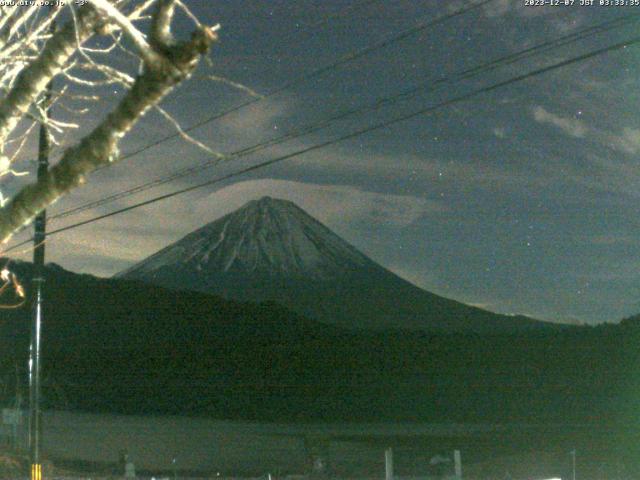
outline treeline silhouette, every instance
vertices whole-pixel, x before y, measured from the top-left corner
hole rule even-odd
[[[396,331],[369,333],[350,331],[310,321],[273,303],[253,304],[236,302],[198,293],[172,291],[136,282],[81,276],[50,264],[47,269],[43,334],[43,355],[45,408],[100,412],[203,415],[219,418],[301,421],[364,421],[407,420],[440,422],[547,423],[572,423],[616,426],[631,429],[636,425],[640,395],[640,317],[629,318],[617,324],[573,327],[516,335],[433,334]],[[29,336],[30,308],[0,311],[0,364],[4,385],[2,399],[5,405],[14,403],[16,390],[26,398],[26,370]],[[12,266],[27,286],[31,273],[31,264],[21,262]]]

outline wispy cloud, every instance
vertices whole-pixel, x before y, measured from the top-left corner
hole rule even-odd
[[[620,234],[610,233],[608,234],[597,235],[591,238],[591,242],[595,245],[609,246],[618,245],[630,245],[639,243],[640,239],[638,239],[628,234]]]
[[[636,128],[625,127],[620,135],[613,134],[609,136],[610,144],[613,148],[629,154],[636,154],[640,152],[640,129]]]
[[[628,127],[624,127],[621,132],[616,132],[609,129],[587,124],[583,121],[578,119],[564,116],[551,112],[541,106],[535,106],[532,110],[532,116],[536,122],[549,125],[574,138],[583,139],[588,136],[590,140],[606,148],[631,155],[635,155],[640,153],[640,128]],[[620,163],[619,159],[615,162],[606,162],[611,166],[615,163]]]
[[[494,136],[500,139],[505,139],[507,135],[506,133],[506,129],[503,127],[497,127],[493,128],[492,132]]]
[[[510,0],[497,0],[487,4],[484,8],[485,13],[487,17],[497,17],[505,15],[510,12],[515,6],[517,2]]]
[[[326,185],[274,179],[263,179],[239,182],[210,195],[198,202],[198,210],[207,211],[209,215],[214,214],[220,216],[238,208],[248,201],[267,195],[292,201],[332,228],[357,223],[372,224],[394,228],[400,228],[410,225],[424,215],[445,212],[448,208],[443,204],[415,196],[390,194],[368,191],[349,185]]]
[[[581,121],[573,118],[563,117],[548,111],[543,106],[535,106],[532,111],[533,117],[536,122],[553,126],[559,129],[568,135],[577,138],[583,138],[588,132],[587,126]]]
[[[446,205],[422,198],[408,195],[397,195],[368,191],[349,185],[327,185],[272,179],[262,179],[239,182],[211,193],[182,198],[177,201],[153,205],[127,213],[126,223],[121,217],[112,217],[73,231],[73,235],[63,235],[51,237],[48,248],[49,258],[73,270],[108,276],[149,255],[198,228],[240,207],[248,201],[267,195],[292,201],[354,243],[364,243],[360,237],[363,226],[375,229],[397,230],[409,226],[425,215],[438,214],[447,211]],[[93,216],[96,212],[86,212],[73,220],[81,220]]]

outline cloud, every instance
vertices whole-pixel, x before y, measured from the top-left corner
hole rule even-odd
[[[625,258],[621,260],[612,257],[607,263],[600,266],[596,265],[596,268],[589,272],[588,277],[589,281],[594,283],[599,282],[603,282],[608,283],[616,281],[632,282],[635,286],[640,278],[640,262],[629,258]]]
[[[589,130],[581,121],[571,118],[562,117],[548,111],[544,108],[540,106],[535,106],[532,111],[534,119],[537,123],[548,124],[558,128],[568,135],[577,138],[584,138]]]
[[[455,161],[403,153],[391,153],[387,154],[355,152],[338,148],[309,153],[304,159],[294,160],[291,164],[304,168],[304,172],[347,178],[357,178],[366,170],[367,181],[379,184],[389,184],[391,189],[396,182],[389,182],[389,179],[410,178],[415,181],[415,186],[423,191],[435,192],[453,188],[460,192],[468,189],[507,192],[514,191],[521,192],[525,189],[540,189],[555,179],[546,172],[533,172],[529,165],[506,165],[495,162],[490,158],[471,158],[467,161]],[[406,183],[403,188],[408,188]]]
[[[197,210],[203,211],[220,216],[238,208],[248,201],[267,195],[292,201],[312,215],[332,228],[342,225],[363,224],[394,228],[402,228],[410,225],[424,215],[446,211],[446,207],[442,204],[422,198],[406,195],[398,195],[366,191],[350,185],[326,185],[274,179],[263,179],[239,182],[209,195],[198,202]]]
[[[349,185],[328,185],[271,179],[243,181],[223,188],[213,193],[201,193],[171,202],[162,202],[129,212],[123,217],[119,216],[111,217],[64,234],[52,237],[48,243],[47,260],[58,263],[72,270],[104,276],[109,276],[140,260],[202,226],[240,207],[249,201],[267,195],[292,201],[351,242],[363,244],[362,236],[365,229],[396,231],[412,224],[425,215],[436,214],[447,211],[444,205],[422,198],[406,195],[396,195],[368,191]],[[76,221],[95,216],[96,212],[92,211],[76,217]],[[27,259],[32,254],[28,252],[22,257]]]
[[[512,0],[498,0],[491,2],[484,6],[484,12],[487,17],[499,17],[505,15],[511,11],[514,7],[517,2],[515,2]]]
[[[557,17],[553,17],[549,19],[550,24],[558,33],[563,34],[567,34],[575,30],[583,24],[585,20],[585,16],[577,14],[569,18]]]
[[[535,106],[532,110],[533,117],[536,122],[553,126],[562,131],[569,136],[582,139],[589,135],[592,140],[605,147],[611,149],[628,154],[633,155],[640,153],[640,128],[624,127],[621,133],[614,133],[610,130],[587,126],[584,122],[573,118],[563,117],[554,113],[550,112],[541,106]]]
[[[620,135],[612,135],[609,137],[610,145],[615,149],[630,154],[636,154],[640,152],[640,129],[625,127]]]
[[[620,206],[624,208],[628,200],[623,197],[639,198],[640,192],[638,186],[640,181],[635,160],[625,158],[618,154],[610,152],[604,152],[597,154],[593,152],[587,152],[583,157],[589,164],[589,169],[573,167],[568,178],[577,184],[594,191],[606,192],[611,195],[611,199],[617,198],[621,202]],[[601,143],[606,142],[606,137],[597,140]],[[608,143],[607,148],[612,149],[612,144]]]
[[[494,307],[492,303],[486,302],[470,302],[472,303],[467,303],[467,305],[485,310],[490,310]]]
[[[277,119],[286,116],[291,107],[285,101],[279,100],[280,101],[261,102],[257,102],[246,108],[241,109],[226,117],[222,122],[232,127],[242,133],[246,133],[247,129],[255,128],[262,129],[266,128],[270,129],[277,125]]]
[[[601,245],[607,247],[618,245],[632,245],[638,243],[638,239],[631,235],[627,234],[620,234],[609,233],[605,234],[597,235],[591,238],[591,242],[595,245]]]
[[[492,131],[492,132],[497,138],[502,139],[506,138],[506,129],[503,127],[495,127]]]

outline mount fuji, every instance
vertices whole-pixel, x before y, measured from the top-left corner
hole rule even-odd
[[[370,259],[292,202],[266,197],[249,202],[239,209],[208,224],[115,276],[179,290],[188,290],[221,295],[230,299],[257,302],[274,301],[312,319],[353,329],[376,330],[418,330],[435,333],[512,333],[562,328],[560,325],[534,320],[528,317],[500,315],[464,304],[423,290],[404,280]]]

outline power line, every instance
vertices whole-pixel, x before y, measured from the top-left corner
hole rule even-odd
[[[427,29],[467,13],[497,0],[482,0],[436,18],[430,21],[421,22],[416,25],[384,39],[369,46],[353,51],[330,63],[294,78],[261,97],[255,97],[223,111],[208,117],[184,129],[183,132],[190,132],[194,130],[244,108],[272,97],[280,93],[324,74],[345,64],[358,59],[374,51],[382,49]],[[132,157],[172,139],[179,137],[181,133],[177,132],[168,135],[124,155],[119,160],[124,160]],[[107,167],[101,167],[96,170],[99,170]]]
[[[131,158],[147,150],[179,136],[183,133],[187,133],[245,107],[267,99],[295,86],[325,73],[342,65],[362,57],[372,52],[389,46],[436,25],[440,24],[486,5],[497,0],[481,0],[429,21],[419,23],[398,33],[391,35],[380,41],[371,45],[349,53],[329,64],[306,73],[287,82],[264,96],[253,98],[229,109],[209,117],[181,131],[166,136],[120,157],[119,161]],[[109,166],[102,166],[93,171],[101,170]]]
[[[227,180],[289,159],[375,131],[457,103],[463,102],[481,94],[490,92],[582,61],[613,51],[622,49],[640,43],[640,35],[624,41],[586,53],[510,78],[439,103],[390,120],[378,123],[347,134],[279,157],[274,158],[208,181],[149,199],[111,212],[56,229],[48,233],[47,237],[145,206]],[[11,251],[29,242],[31,239],[6,249],[4,253]]]
[[[298,36],[295,40],[296,42],[300,42],[302,38],[315,34],[317,29],[325,25],[335,18],[343,18],[347,15],[351,14],[367,6],[380,2],[382,0],[363,0],[358,3],[358,2],[348,5],[337,12],[330,14],[324,16],[316,22],[307,26],[301,31],[295,32],[296,35],[288,35],[288,37]],[[161,141],[167,141],[181,135],[177,132],[164,138]],[[134,151],[124,155],[121,160],[129,158],[138,154],[138,151]],[[55,149],[51,149],[51,153],[59,153],[63,146],[58,145]],[[200,125],[194,125],[183,130],[183,132],[188,132],[198,127]],[[96,170],[100,170],[107,167],[101,167]],[[148,149],[143,147],[141,151]],[[155,146],[155,143],[148,147]],[[260,100],[261,98],[256,99]]]
[[[374,102],[357,108],[341,112],[318,123],[306,126],[231,153],[222,158],[216,158],[194,166],[183,168],[170,174],[82,205],[71,208],[51,217],[51,220],[64,218],[141,192],[202,171],[217,165],[223,161],[228,161],[240,158],[275,145],[321,130],[340,120],[369,111],[374,111],[410,97],[421,91],[430,92],[435,90],[442,85],[469,79],[476,76],[545,52],[636,21],[640,18],[640,14],[629,17],[621,17],[576,31],[553,40],[550,40],[498,58],[492,61],[457,72],[450,76],[439,79],[433,82],[423,83],[393,95],[381,98]]]
[[[367,110],[380,108],[386,102],[408,95],[424,87],[423,85],[412,90],[390,98],[381,100],[383,103],[341,113],[329,119],[321,126],[304,128],[250,147],[228,154],[233,157],[244,156],[264,148],[311,133],[327,126],[332,122]],[[402,35],[384,41],[348,55],[333,64],[314,71],[299,78],[312,78],[315,74],[328,67],[341,64],[370,52],[375,49],[399,40],[424,29],[464,13],[494,0],[487,0],[464,8],[438,18],[430,22],[416,26],[402,32]],[[209,161],[200,166],[191,167],[175,172],[169,176],[168,180],[158,179],[108,197],[109,202],[123,197],[167,182],[200,171],[200,167],[204,168],[219,163],[216,161]],[[179,135],[179,133],[174,133],[157,140],[123,156],[121,161],[132,157]],[[63,212],[51,218],[62,218],[78,211],[81,211],[96,205],[92,202],[91,205],[77,207],[71,210]],[[188,132],[225,115],[224,111],[222,114],[217,114],[184,130]],[[287,84],[261,98],[255,98],[245,103],[245,105],[258,102],[287,88]],[[449,79],[440,79],[434,83],[445,83]],[[98,204],[109,203],[100,200]],[[294,79],[289,86],[298,81]]]

